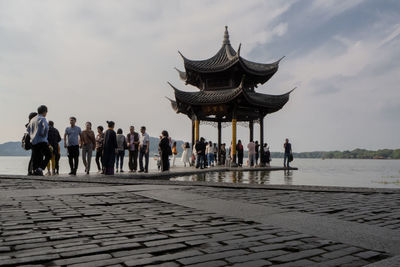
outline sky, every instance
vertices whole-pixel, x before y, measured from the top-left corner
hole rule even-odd
[[[184,69],[178,50],[189,59],[205,59],[214,55],[221,47],[225,25],[229,27],[231,44],[236,50],[241,42],[241,57],[261,63],[270,63],[284,56],[277,73],[265,84],[256,88],[259,93],[282,94],[297,86],[284,108],[265,117],[265,140],[273,151],[281,151],[284,138],[289,138],[294,152],[307,151],[396,148],[400,147],[400,1],[349,0],[229,1],[152,1],[91,0],[39,1],[0,0],[0,104],[1,120],[0,143],[21,140],[28,115],[43,103],[50,109],[47,118],[54,121],[56,127],[63,133],[70,116],[77,116],[79,126],[90,120],[94,126],[105,125],[105,120],[115,120],[117,128],[127,131],[130,125],[138,127],[146,125],[150,136],[158,136],[165,128],[175,140],[191,141],[191,122],[185,115],[174,113],[166,97],[174,98],[173,90],[167,85],[168,81],[181,90],[194,91],[198,89],[183,83],[174,68]],[[208,125],[200,125],[200,134],[208,140],[217,141],[217,129]],[[250,131],[241,124],[238,128],[238,137],[247,145]],[[221,132],[226,143],[230,142],[231,130],[230,125]],[[255,124],[255,140],[259,139],[259,126]]]

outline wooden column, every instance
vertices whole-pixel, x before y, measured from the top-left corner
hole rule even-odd
[[[249,137],[249,141],[254,141],[254,124],[252,120],[250,121],[249,122],[249,132],[250,136]]]
[[[217,164],[220,165],[221,163],[221,139],[222,139],[221,137],[222,125],[221,121],[218,121],[218,155]]]
[[[232,119],[232,156],[233,154],[232,162],[232,166],[237,166],[236,163],[236,135],[237,131],[236,127],[237,121],[235,117],[233,118]]]
[[[196,117],[195,122],[195,126],[194,124],[195,130],[195,142],[199,141],[199,121]]]
[[[191,121],[192,126],[191,124],[191,134],[192,134],[191,136],[192,150],[193,152],[193,148],[195,145],[195,122],[193,118]]]

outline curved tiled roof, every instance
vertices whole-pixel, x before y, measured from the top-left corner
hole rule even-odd
[[[247,101],[253,105],[265,108],[269,108],[270,112],[274,112],[280,109],[288,102],[290,94],[295,88],[290,91],[284,94],[280,95],[271,95],[254,92],[244,91],[244,95]]]
[[[205,105],[222,104],[227,103],[233,100],[237,97],[242,93],[242,88],[240,87],[233,89],[222,90],[208,91],[186,92],[180,90],[173,86],[172,84],[168,83],[175,91],[175,96],[176,100],[191,105]]]
[[[280,109],[288,102],[290,94],[294,89],[284,94],[280,95],[271,95],[254,92],[243,90],[242,86],[233,89],[221,90],[208,91],[186,92],[180,90],[175,87],[169,83],[170,86],[174,89],[175,93],[176,102],[181,102],[190,105],[196,106],[209,105],[224,104],[232,101],[238,97],[243,94],[245,98],[250,105],[266,109],[270,112],[274,112]]]
[[[226,26],[224,37],[224,40],[222,46],[216,54],[212,57],[208,59],[202,60],[191,60],[186,58],[179,52],[182,57],[184,61],[184,65],[186,70],[191,70],[196,72],[205,73],[210,73],[223,71],[229,68],[239,62],[240,64],[246,71],[255,75],[261,75],[259,76],[269,75],[275,73],[278,69],[279,63],[281,59],[273,63],[269,64],[265,64],[253,62],[246,59],[240,56],[240,45],[237,52],[233,48],[230,43],[228,31]]]

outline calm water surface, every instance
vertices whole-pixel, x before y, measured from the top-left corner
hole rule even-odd
[[[300,169],[296,171],[274,171],[240,172],[236,171],[228,172],[216,172],[203,174],[199,174],[173,178],[170,180],[189,181],[204,181],[217,182],[240,183],[271,184],[306,185],[359,187],[400,188],[400,160],[365,160],[333,159],[324,160],[318,159],[295,159],[292,165]],[[0,174],[26,174],[29,157],[0,157]],[[69,173],[69,168],[68,161],[66,157],[62,157],[60,161],[60,173]],[[157,168],[155,160],[150,157],[150,170],[154,170]],[[273,167],[281,165],[282,160],[274,158],[272,162]],[[92,163],[92,171],[96,172],[97,168],[93,158]],[[84,167],[81,161],[78,171],[83,172]],[[127,164],[127,158],[125,158],[124,171],[128,169]],[[180,159],[177,159],[177,166],[181,165]]]
[[[299,168],[299,170],[291,171],[272,171],[240,172],[236,171],[228,172],[219,172],[193,175],[175,178],[170,180],[189,181],[204,181],[217,182],[238,183],[273,184],[302,185],[334,186],[353,187],[392,188],[400,188],[400,160],[365,160],[333,159],[328,160],[316,159],[295,159],[292,165]],[[281,163],[282,159],[273,159],[272,165],[277,166]]]

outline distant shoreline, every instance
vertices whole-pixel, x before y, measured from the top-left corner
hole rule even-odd
[[[400,159],[400,149],[386,149],[372,150],[360,149],[358,148],[353,150],[337,151],[324,151],[302,152],[293,152],[294,158],[302,158],[337,159]],[[21,142],[7,142],[0,145],[0,156],[30,156],[31,151],[25,151],[21,146]],[[158,143],[159,139],[151,137],[150,144],[150,154],[151,156],[156,153],[158,153]],[[271,158],[283,158],[284,155],[283,152],[271,152]],[[176,140],[177,144],[178,151],[181,152],[181,146],[183,143],[183,141]],[[61,154],[66,156],[66,152],[62,144],[60,144],[61,148]],[[245,157],[247,157],[247,151],[245,151]]]

